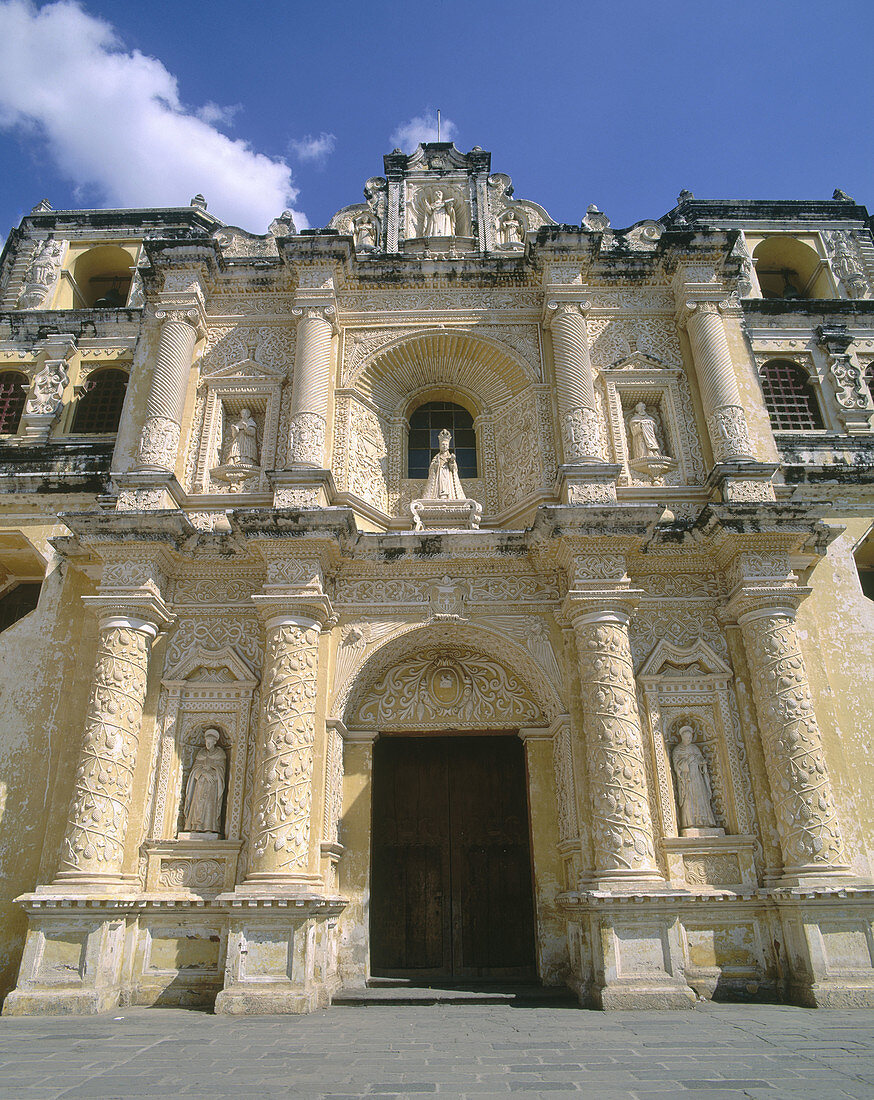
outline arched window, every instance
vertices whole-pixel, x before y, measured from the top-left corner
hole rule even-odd
[[[78,292],[77,306],[88,308],[118,308],[126,305],[131,285],[133,260],[129,252],[117,245],[100,245],[86,251],[75,262],[73,276]]]
[[[794,362],[783,360],[771,360],[764,365],[761,372],[763,394],[774,431],[800,431],[823,428],[823,422],[818,403],[806,373]]]
[[[753,253],[758,280],[764,297],[788,300],[834,297],[834,290],[827,275],[827,266],[815,250],[808,245],[787,235],[778,234],[767,238],[756,247]]]
[[[17,432],[22,413],[25,405],[28,382],[27,376],[18,371],[5,371],[0,373],[0,434],[13,434]]]
[[[112,433],[117,431],[122,409],[128,377],[125,371],[117,369],[107,369],[93,373],[84,386],[79,398],[71,430],[75,434],[97,434]]]
[[[410,417],[408,448],[408,478],[426,478],[431,460],[439,448],[439,432],[447,428],[452,434],[451,447],[456,454],[459,475],[462,479],[478,477],[476,441],[472,415],[464,408],[451,402],[433,401],[419,406]]]

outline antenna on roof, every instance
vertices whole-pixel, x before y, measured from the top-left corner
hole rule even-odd
[[[438,144],[441,140],[441,113],[440,109],[437,109],[437,138]]]

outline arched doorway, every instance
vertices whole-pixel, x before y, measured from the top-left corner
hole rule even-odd
[[[459,620],[434,622],[402,631],[370,653],[341,707],[350,740],[374,746],[367,768],[371,806],[367,835],[367,883],[362,885],[359,933],[368,940],[368,975],[450,980],[535,978],[554,969],[555,920],[553,871],[543,873],[557,842],[552,823],[555,807],[550,726],[558,710],[555,689],[528,653],[505,635]]]

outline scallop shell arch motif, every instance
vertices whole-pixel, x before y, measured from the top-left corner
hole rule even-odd
[[[445,729],[506,729],[535,724],[543,720],[541,711],[520,679],[497,662],[477,655],[453,655],[437,651],[424,653],[391,668],[372,686],[356,711],[355,721],[360,727],[384,730]]]

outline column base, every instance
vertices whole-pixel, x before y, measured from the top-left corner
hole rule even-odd
[[[559,469],[556,490],[556,494],[561,503],[572,506],[589,504],[604,505],[615,504],[617,499],[616,483],[621,472],[620,464],[593,461],[562,465]]]
[[[67,990],[41,989],[28,990],[16,989],[9,993],[3,1005],[2,1015],[11,1017],[16,1016],[56,1016],[97,1015],[110,1012],[117,1008],[122,1000],[120,990]]]
[[[332,991],[322,988],[305,992],[291,983],[276,982],[257,985],[253,983],[227,987],[219,992],[216,998],[214,1010],[216,1014],[240,1016],[244,1015],[307,1014],[330,1006]]]

